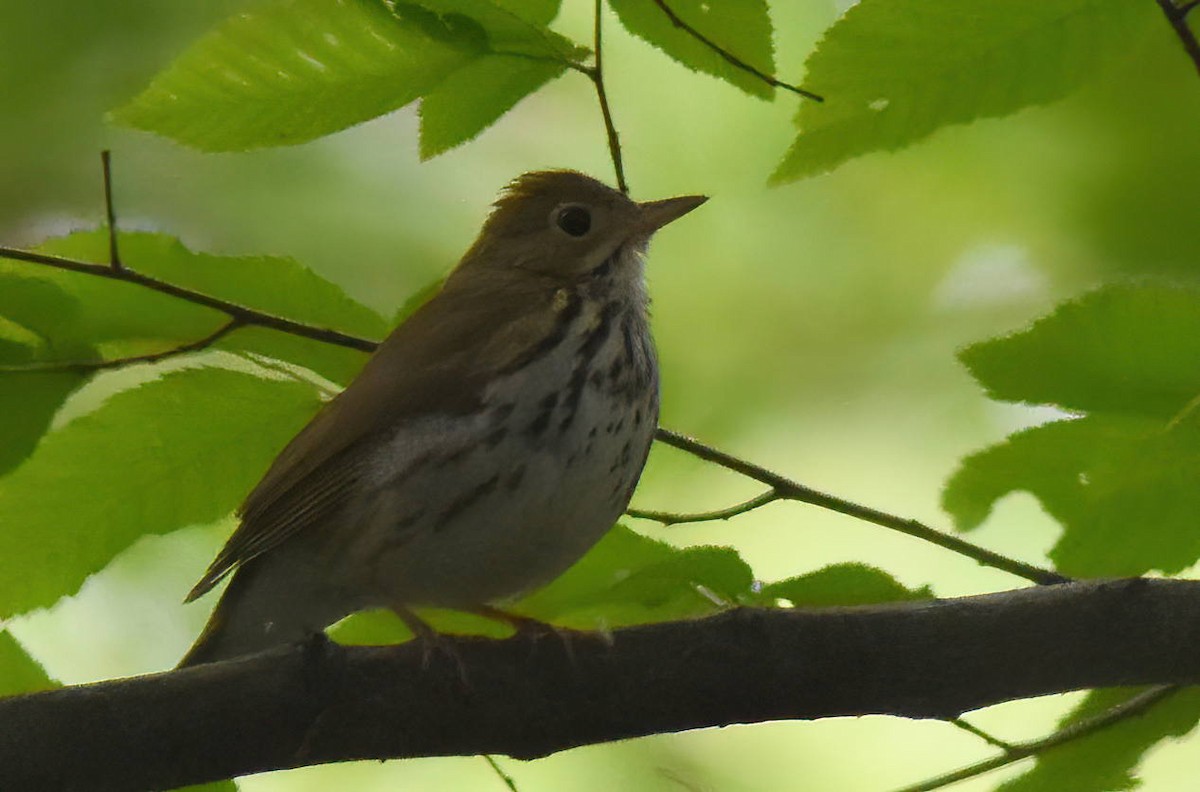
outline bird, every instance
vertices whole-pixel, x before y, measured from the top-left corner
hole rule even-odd
[[[357,376],[284,447],[238,510],[239,525],[185,600],[191,602],[230,578],[207,624],[179,667],[215,662],[307,640],[353,612],[381,607],[394,611],[420,637],[433,632],[413,610],[432,606],[506,618],[505,605],[557,578],[597,542],[627,508],[652,444],[659,413],[659,368],[649,322],[644,256],[653,233],[708,200],[698,194],[641,203],[595,179],[571,169],[527,172],[503,188],[475,241],[433,296],[384,339]]]

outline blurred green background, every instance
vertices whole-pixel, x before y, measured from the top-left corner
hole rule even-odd
[[[1194,188],[1200,181],[1200,81],[1165,22],[1072,99],[1003,119],[952,128],[905,152],[867,156],[825,176],[771,190],[764,183],[793,137],[794,96],[760,102],[713,78],[690,73],[619,29],[610,16],[605,61],[633,195],[641,200],[702,191],[714,200],[655,241],[649,269],[665,388],[663,422],[828,491],[941,526],[939,488],[960,457],[1048,415],[988,402],[953,357],[966,343],[1020,327],[1063,298],[1114,278],[1194,276],[1200,252]],[[243,154],[209,155],[105,124],[104,113],[134,95],[184,46],[245,2],[163,3],[146,0],[3,0],[0,14],[0,244],[23,245],[101,221],[100,149],[113,150],[118,213],[123,227],[162,230],[207,253],[292,255],[386,315],[457,259],[469,244],[498,188],[523,170],[571,166],[612,181],[602,127],[589,82],[572,72],[523,103],[478,140],[427,163],[418,162],[413,108],[304,146]],[[522,790],[886,790],[989,756],[993,749],[945,724],[864,718],[727,728],[575,750],[531,764],[500,760]],[[231,527],[227,522],[142,541],[70,600],[11,626],[57,679],[75,682],[168,669],[196,635],[212,603],[178,604]],[[798,505],[777,504],[731,522],[665,529],[631,520],[636,529],[678,544],[732,544],[766,581],[844,560],[863,560],[945,597],[1008,588],[1022,582],[905,537]],[[503,788],[481,759],[455,758],[337,766],[270,774],[242,781],[245,790]],[[723,506],[758,491],[737,478],[660,447],[634,499],[638,507],[689,510]],[[1058,529],[1026,495],[1008,498],[974,539],[1000,552],[1041,563]],[[816,38],[841,10],[836,2],[798,0],[773,4],[780,74],[795,81]],[[1077,695],[999,706],[973,718],[1011,741],[1041,734]],[[1200,756],[1189,740],[1155,750],[1143,765],[1144,790],[1179,790],[1200,772]],[[581,41],[589,38],[589,4],[571,2],[555,27]],[[1021,766],[955,788],[989,790]]]

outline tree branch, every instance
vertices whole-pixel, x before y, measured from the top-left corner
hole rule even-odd
[[[973,559],[981,564],[1004,571],[1042,585],[1065,583],[1071,579],[1054,571],[1009,558],[913,520],[890,514],[815,490],[756,464],[742,459],[660,426],[655,438],[666,444],[770,486],[778,499],[798,501],[827,509],[915,537]]]
[[[1178,6],[1171,0],[1156,0],[1180,41],[1186,54],[1192,61],[1199,73],[1200,71],[1200,43],[1187,22],[1187,14],[1196,6],[1196,2],[1187,2]]]
[[[18,696],[0,702],[0,789],[79,788],[114,791],[169,788],[265,770],[356,759],[502,753],[519,758],[534,758],[585,744],[726,724],[875,714],[944,719],[1002,701],[1093,687],[1185,683],[1200,681],[1199,581],[1135,579],[1078,583],[947,600],[819,610],[733,610],[708,618],[619,629],[610,643],[577,639],[570,654],[558,643],[521,634],[508,640],[451,639],[466,674],[465,684],[453,659],[439,655],[423,670],[420,646],[344,647],[314,642],[237,660],[162,674]]]
[[[773,76],[766,74],[724,49],[678,16],[665,0],[654,0],[655,4],[660,8],[673,24],[712,50],[721,57],[736,68],[746,71],[771,86],[782,88],[814,101],[823,102],[824,97],[796,86],[779,80]]]

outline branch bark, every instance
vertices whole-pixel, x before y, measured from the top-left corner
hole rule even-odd
[[[266,770],[346,760],[493,753],[531,759],[571,747],[644,735],[736,723],[873,714],[946,719],[993,703],[1077,689],[1118,685],[1193,683],[1200,679],[1200,581],[1134,579],[1065,584],[948,600],[820,610],[735,610],[702,619],[619,629],[611,642],[576,637],[569,652],[553,637],[521,635],[508,640],[454,639],[466,680],[453,659],[439,655],[424,669],[420,646],[352,647],[315,643],[210,666],[14,697],[0,702],[0,789],[159,790]]]

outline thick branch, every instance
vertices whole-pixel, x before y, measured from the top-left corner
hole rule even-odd
[[[455,641],[468,681],[462,683],[456,663],[436,653],[425,670],[419,646],[347,648],[315,644],[182,671],[33,694],[0,701],[0,788],[161,789],[264,770],[353,759],[498,753],[529,759],[576,746],[643,735],[736,723],[872,714],[941,719],[1002,701],[1091,687],[1200,681],[1200,581],[1130,580],[1065,584],[950,600],[824,610],[736,610],[708,618],[617,630],[611,643],[576,638],[569,654],[558,640],[517,637],[508,640],[464,639]]]

